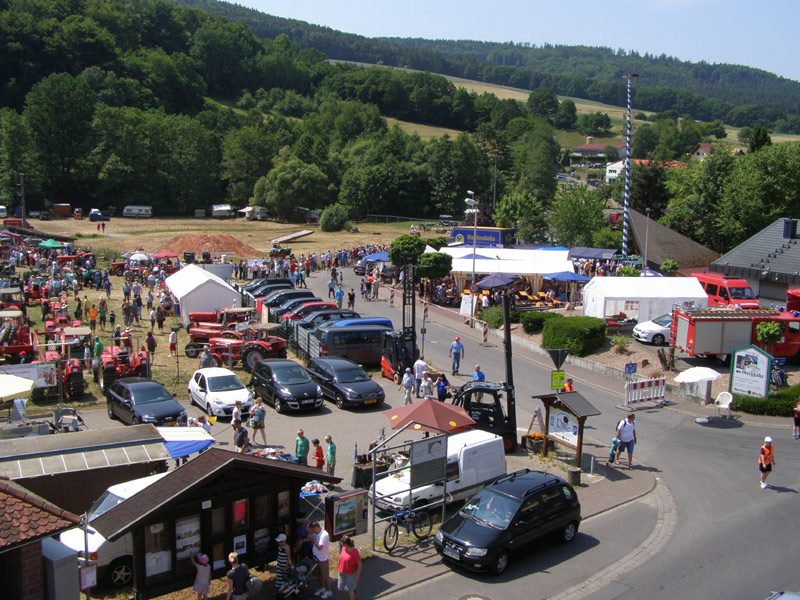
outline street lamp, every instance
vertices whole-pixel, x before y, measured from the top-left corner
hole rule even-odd
[[[471,324],[472,326],[476,305],[476,297],[475,292],[477,288],[475,284],[476,257],[477,237],[477,229],[478,203],[474,198],[474,192],[468,190],[467,193],[470,197],[464,200],[466,204],[470,207],[466,212],[472,211],[474,216],[473,223],[473,253],[472,266],[471,289],[470,287],[472,304],[471,317]]]
[[[646,235],[644,251],[644,263],[643,267],[645,276],[647,276],[647,254],[648,248],[649,226],[649,218],[650,210],[649,206],[646,210]]]

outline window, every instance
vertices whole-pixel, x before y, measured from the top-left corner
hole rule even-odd
[[[459,463],[458,461],[448,462],[446,468],[446,473],[447,481],[453,481],[459,479],[460,476]]]
[[[566,486],[562,486],[562,492],[567,502],[571,502],[574,498],[574,493],[571,488],[570,488]]]
[[[191,561],[190,557],[200,552],[201,548],[201,538],[200,519],[199,515],[193,515],[176,520],[175,525],[176,567],[176,574],[180,575],[187,573],[194,572],[195,568]]]
[[[796,321],[791,321],[787,323],[788,331],[788,332],[795,335],[800,334],[800,322]]]
[[[233,531],[241,531],[249,529],[249,509],[248,498],[233,501],[232,520]]]
[[[719,295],[723,300],[727,301],[729,300],[729,296],[727,288],[723,287],[722,285],[719,289]]]
[[[715,284],[706,284],[706,291],[709,296],[714,296],[718,295],[718,286]]]
[[[160,522],[145,527],[144,535],[145,541],[145,574],[147,583],[151,583],[168,580],[171,576],[172,564],[172,554],[170,546],[170,537],[168,529],[165,522]]]

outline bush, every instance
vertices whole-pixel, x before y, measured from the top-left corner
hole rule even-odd
[[[433,248],[438,251],[443,247],[447,245],[447,236],[437,236],[439,237],[428,238],[426,241],[427,244]]]
[[[788,388],[784,388],[771,394],[766,398],[760,398],[736,395],[731,405],[732,410],[750,414],[761,415],[785,417],[789,417],[793,415],[793,409],[800,391],[800,385],[795,385]]]
[[[598,318],[577,316],[558,319],[549,319],[544,323],[542,345],[545,349],[568,348],[573,356],[585,356],[600,348],[604,343],[607,327],[605,321]]]
[[[482,320],[487,322],[489,327],[493,329],[500,329],[503,325],[503,311],[502,306],[494,306],[481,310],[478,314],[478,319]],[[520,323],[520,313],[515,311],[510,311],[510,319],[511,323]]]
[[[531,334],[541,331],[546,321],[555,318],[562,318],[565,316],[560,313],[546,312],[526,312],[521,314],[520,321],[526,333]]]
[[[621,334],[615,334],[610,341],[611,345],[616,353],[623,354],[627,350],[629,343],[628,337]]]
[[[332,232],[341,231],[347,221],[349,216],[348,211],[343,205],[337,203],[324,209],[320,217],[320,226],[323,232]]]

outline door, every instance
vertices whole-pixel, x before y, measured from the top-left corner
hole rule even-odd
[[[566,513],[566,504],[561,489],[557,487],[543,491],[539,495],[541,506],[542,525],[538,535],[548,534],[563,526]]]
[[[207,410],[207,383],[205,377],[201,373],[195,374],[195,381],[196,385],[194,389],[196,394],[195,398],[195,402],[205,410]]]
[[[129,423],[132,423],[133,413],[133,402],[131,396],[130,391],[127,387],[121,386],[118,389],[118,394],[119,402],[117,403],[118,409],[118,414],[121,419]]]
[[[541,499],[541,494],[535,494],[525,500],[519,510],[514,522],[513,528],[511,532],[511,546],[521,546],[535,540],[541,535],[540,531],[543,525]]]

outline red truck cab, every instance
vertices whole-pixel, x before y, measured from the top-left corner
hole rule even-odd
[[[729,277],[719,273],[700,272],[692,274],[700,283],[708,295],[708,307],[723,306],[739,306],[743,309],[756,310],[760,308],[759,302],[750,286],[744,279]]]

